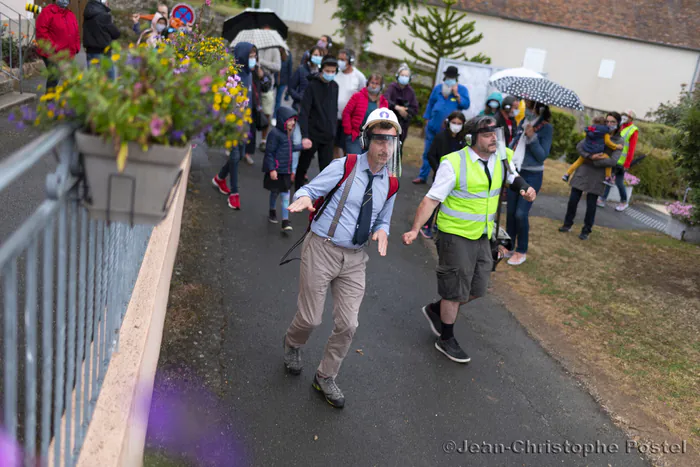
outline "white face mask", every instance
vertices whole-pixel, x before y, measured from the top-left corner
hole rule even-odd
[[[512,110],[512,115],[513,117],[517,117],[520,113],[520,109],[519,108],[515,108],[517,109]]]
[[[450,126],[450,131],[454,134],[458,134],[463,128],[463,124],[456,124],[450,123],[449,128]]]
[[[158,24],[156,26],[156,31],[160,33],[164,31],[166,27],[166,25]]]
[[[629,122],[629,118],[626,116],[622,116],[621,121],[621,122],[623,125]]]

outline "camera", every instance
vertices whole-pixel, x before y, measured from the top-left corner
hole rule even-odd
[[[491,249],[492,253],[493,261],[492,271],[495,271],[498,263],[504,258],[503,254],[499,252],[499,247],[501,246],[510,251],[513,249],[513,243],[511,238],[503,228],[499,227],[496,235],[492,236],[491,241]]]

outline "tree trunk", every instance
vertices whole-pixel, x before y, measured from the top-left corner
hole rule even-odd
[[[358,21],[349,21],[345,31],[345,41],[344,48],[353,50],[355,54],[355,61],[354,66],[358,67],[360,60],[360,56],[363,51],[364,42],[366,37],[367,25]]]

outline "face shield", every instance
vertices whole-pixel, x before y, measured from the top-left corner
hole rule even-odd
[[[402,169],[401,167],[400,140],[398,136],[386,134],[372,134],[370,131],[369,136],[370,149],[373,153],[378,155],[382,161],[386,161],[385,164],[391,176],[400,177]]]
[[[499,160],[506,158],[506,145],[504,132],[502,127],[496,127],[494,124],[477,130],[474,135],[475,139],[473,142],[471,139],[472,135],[467,134],[467,142],[478,152],[485,154],[497,154]]]

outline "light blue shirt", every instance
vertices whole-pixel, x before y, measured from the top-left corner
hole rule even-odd
[[[370,174],[366,153],[358,156],[355,177],[334,235],[331,240],[335,245],[350,249],[360,249],[363,245],[352,244],[363,199],[368,186]],[[385,166],[374,178],[372,189],[372,204],[371,233],[381,230],[390,233],[390,223],[396,196],[387,201],[389,186],[389,174]],[[343,176],[346,157],[334,161],[308,184],[295,192],[294,201],[303,196],[309,196],[313,201],[322,196],[326,196],[337,184]],[[338,207],[339,201],[349,178],[340,187],[333,196],[321,217],[312,223],[311,231],[322,238],[328,238],[328,232]]]

